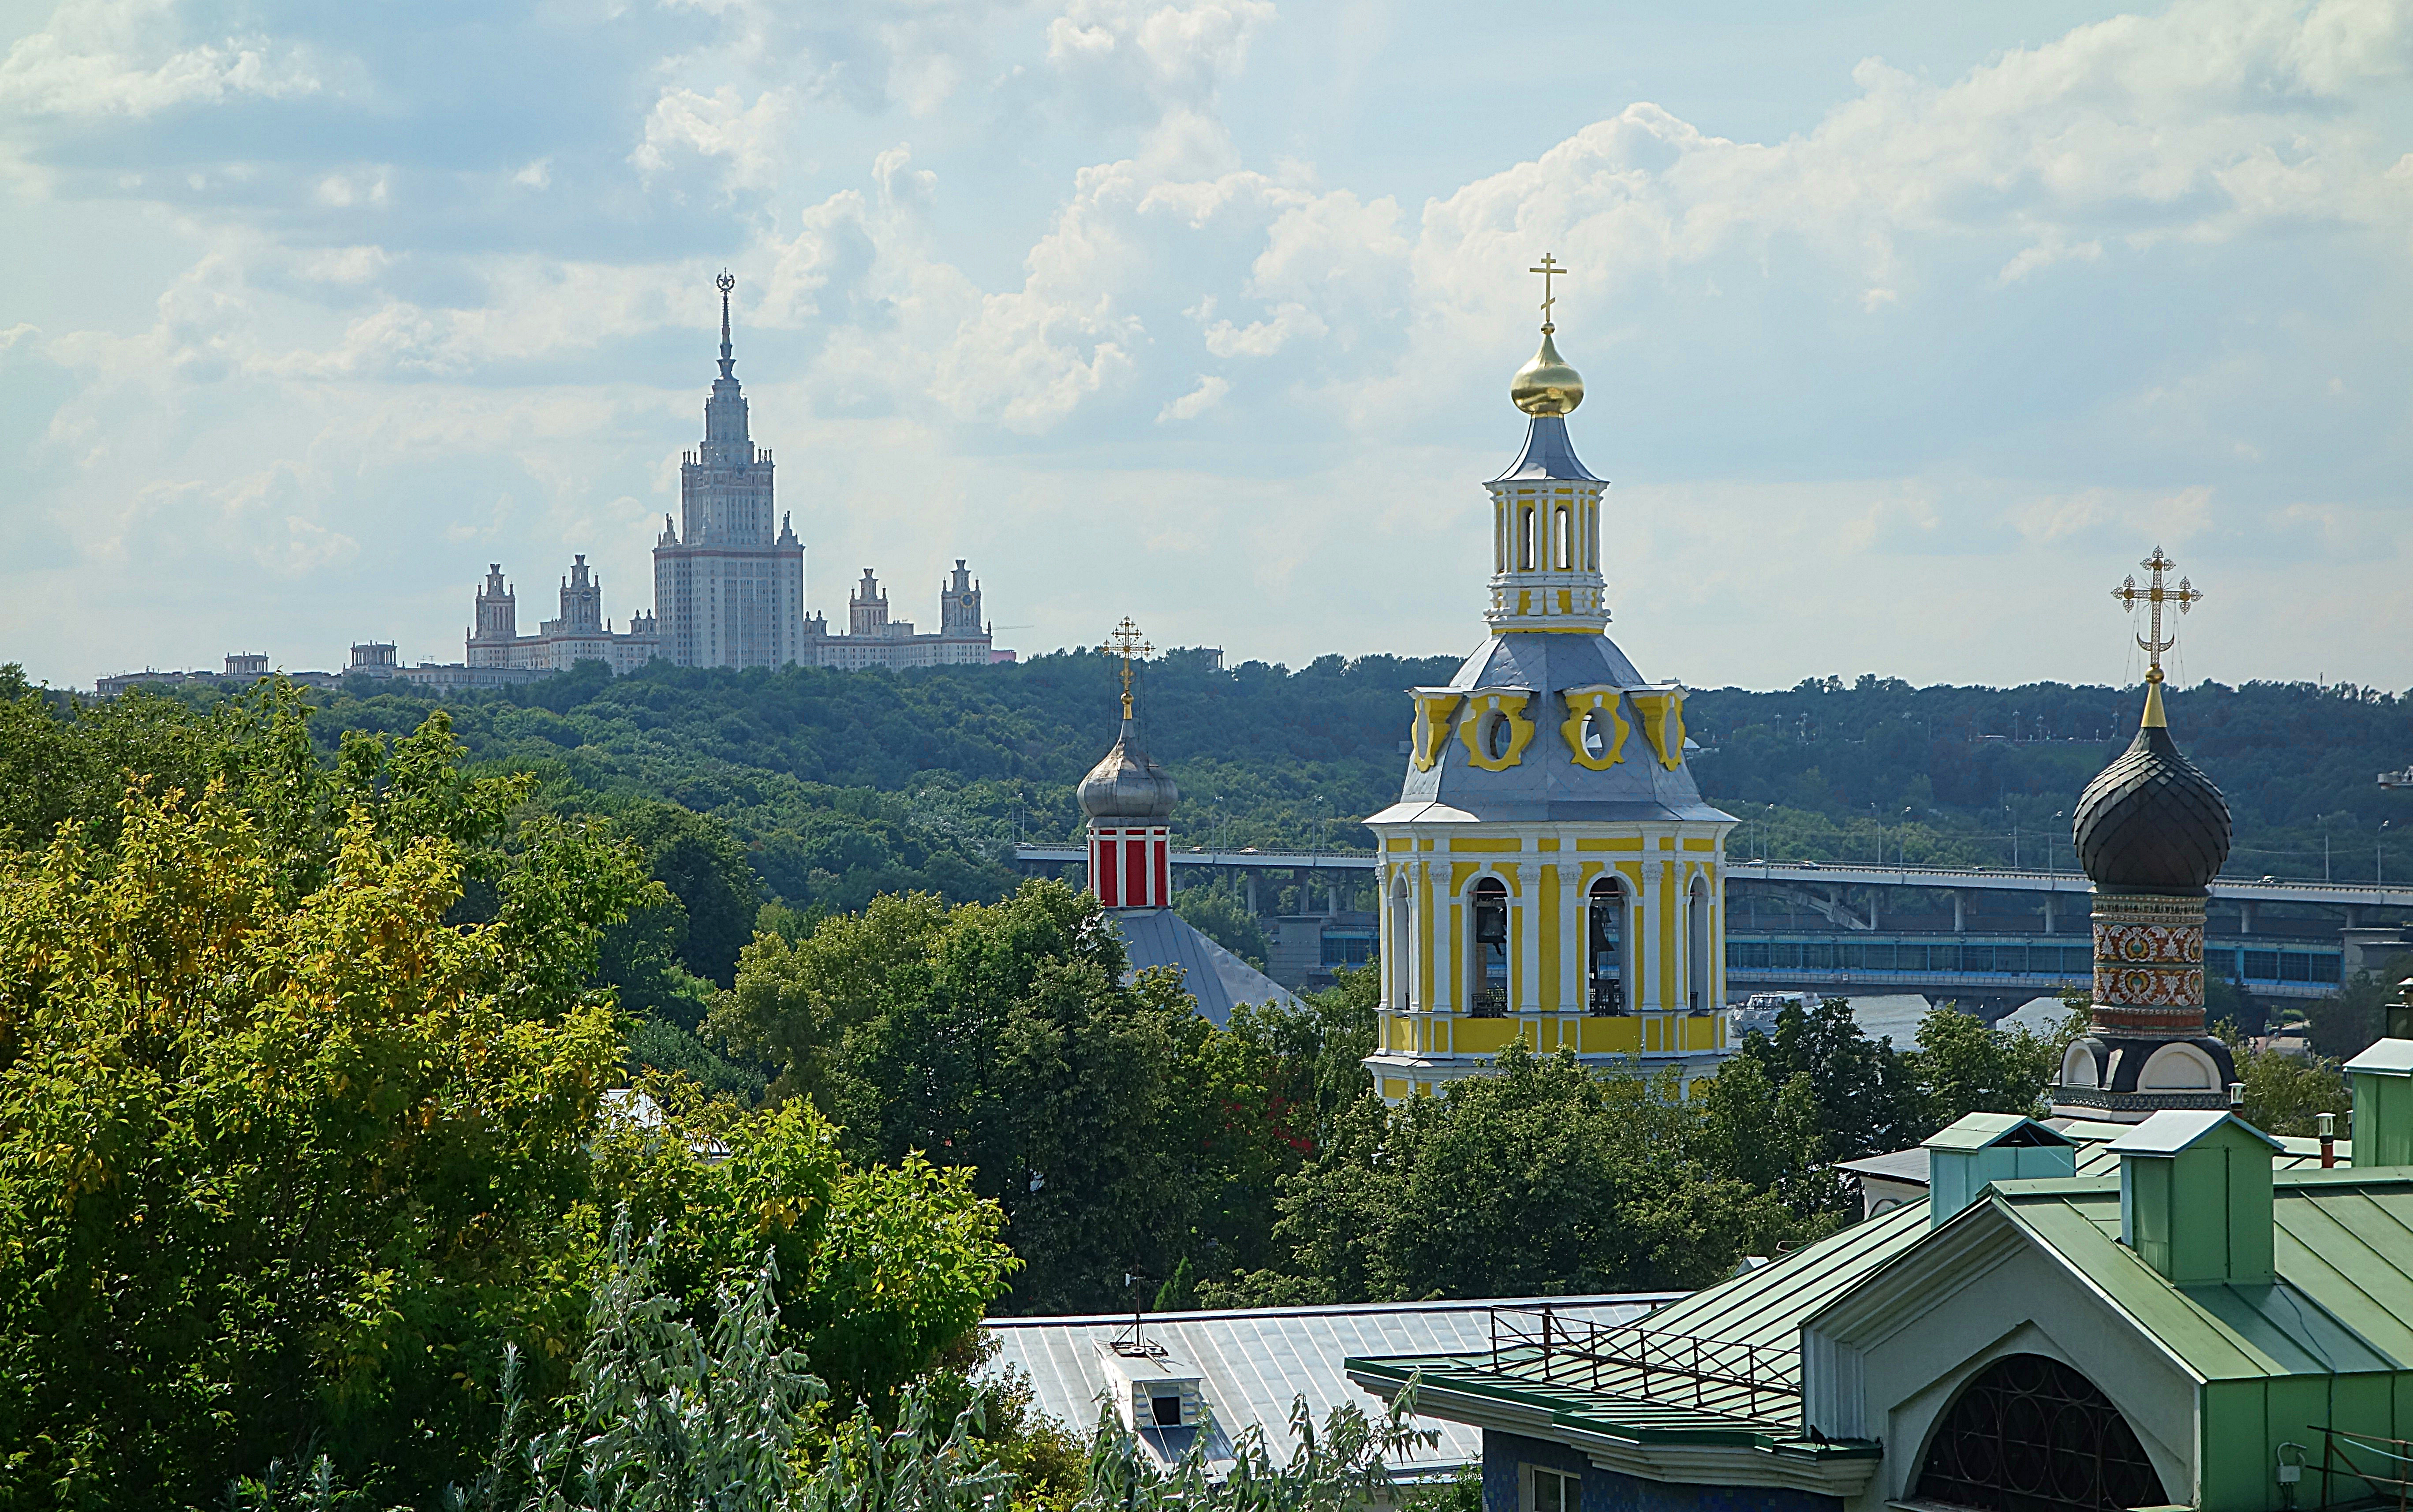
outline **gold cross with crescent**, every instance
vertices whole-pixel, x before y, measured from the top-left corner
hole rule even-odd
[[[2152,571],[2150,586],[2140,588],[2132,574],[2111,595],[2122,603],[2124,611],[2133,613],[2141,602],[2150,607],[2150,623],[2147,634],[2138,637],[2138,645],[2149,654],[2148,683],[2160,683],[2165,679],[2159,658],[2175,645],[2175,626],[2169,639],[2163,636],[2163,611],[2165,603],[2174,603],[2182,615],[2205,596],[2182,576],[2174,587],[2165,586],[2164,573],[2176,565],[2157,544],[2151,556],[2139,564]]]
[[[1547,252],[1540,265],[1528,269],[1529,273],[1541,274],[1545,281],[1545,298],[1540,306],[1545,319],[1541,329],[1546,334],[1553,334],[1552,310],[1555,301],[1551,284],[1554,278],[1570,271],[1562,265],[1557,263],[1553,255]]]
[[[1144,658],[1156,649],[1146,641],[1132,619],[1127,615],[1099,649],[1103,654],[1120,657],[1121,698],[1123,717],[1127,719],[1132,716],[1132,663],[1134,657]]]

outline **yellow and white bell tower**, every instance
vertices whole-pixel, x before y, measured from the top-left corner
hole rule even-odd
[[[1546,257],[1541,348],[1512,382],[1511,398],[1530,418],[1522,452],[1488,487],[1494,512],[1488,638],[1444,687],[1415,689],[1410,760],[1399,801],[1364,822],[1378,836],[1383,986],[1378,1048],[1366,1061],[1385,1099],[1401,1098],[1481,1071],[1515,1038],[1544,1053],[1571,1049],[1587,1061],[1706,1073],[1725,1057],[1724,843],[1737,820],[1703,801],[1686,764],[1681,685],[1647,682],[1608,637],[1601,507],[1604,485],[1574,452],[1565,418],[1583,399],[1582,379],[1555,348],[1548,280],[1564,270]]]

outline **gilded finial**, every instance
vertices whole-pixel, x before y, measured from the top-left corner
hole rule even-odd
[[[2157,544],[2150,556],[2139,564],[2151,571],[2150,586],[2140,587],[2132,574],[2110,593],[2131,614],[2141,604],[2149,606],[2150,618],[2147,632],[2137,637],[2137,645],[2148,654],[2146,726],[2165,725],[2159,687],[2165,679],[2160,656],[2175,645],[2175,625],[2169,637],[2164,637],[2163,611],[2165,604],[2174,604],[2182,615],[2205,596],[2183,576],[2174,586],[2165,585],[2165,572],[2176,565]]]
[[[1580,375],[1560,356],[1554,343],[1554,278],[1570,271],[1547,253],[1539,265],[1527,271],[1544,276],[1545,297],[1541,304],[1541,343],[1534,356],[1512,378],[1511,398],[1519,409],[1534,417],[1568,415],[1581,403],[1584,391]]]
[[[1133,704],[1132,692],[1132,662],[1134,657],[1144,658],[1155,649],[1142,635],[1132,619],[1127,615],[1099,649],[1103,654],[1120,657],[1121,702],[1123,718],[1128,720],[1132,717]]]

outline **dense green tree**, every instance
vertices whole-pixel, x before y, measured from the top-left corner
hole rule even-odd
[[[643,885],[630,856],[572,827],[537,826],[496,875],[497,915],[489,923],[450,926],[464,861],[452,841],[357,805],[323,861],[215,788],[202,795],[130,793],[113,846],[64,838],[41,853],[0,856],[0,1441],[22,1447],[5,1474],[70,1504],[178,1505],[210,1496],[227,1471],[318,1439],[341,1460],[398,1462],[426,1435],[455,1441],[476,1415],[495,1341],[516,1338],[547,1358],[575,1322],[562,1313],[563,1213],[585,1190],[585,1138],[620,1056],[608,1000],[587,987],[599,934]]]
[[[1782,1009],[1772,1034],[1749,1033],[1734,1060],[1754,1064],[1780,1097],[1791,1095],[1800,1107],[1789,1117],[1804,1160],[1815,1163],[1847,1160],[1906,1147],[1929,1133],[1924,1101],[1902,1055],[1885,1041],[1872,1040],[1854,1020],[1848,1000],[1831,998],[1812,1008],[1796,1002]]]
[[[725,988],[732,984],[740,949],[751,939],[762,900],[760,882],[748,864],[744,848],[723,821],[671,803],[626,799],[610,807],[614,830],[634,838],[644,849],[651,877],[663,883],[676,905],[677,956],[687,970]]]
[[[2379,968],[2356,972],[2336,993],[2306,1004],[2307,1039],[2314,1053],[2343,1062],[2379,1038],[2385,1023],[2385,1005],[2396,997],[2397,984],[2413,971],[2413,954],[2391,956]]]
[[[715,1292],[766,1241],[787,1267],[778,1294],[783,1326],[845,1395],[881,1403],[974,1325],[1011,1261],[996,1237],[1003,1216],[954,1172],[845,1160],[829,1127],[801,1107],[751,1113],[663,1086],[672,1113],[651,1123],[604,1112],[622,1060],[621,1016],[598,971],[606,936],[629,914],[664,900],[640,850],[601,824],[528,804],[528,778],[470,772],[440,710],[399,741],[353,733],[324,761],[291,689],[275,687],[204,716],[140,702],[89,719],[44,702],[8,704],[6,761],[36,752],[119,763],[56,789],[33,847],[0,845],[0,1505],[145,1505],[213,1503],[230,1474],[316,1448],[379,1496],[428,1496],[486,1433],[503,1345],[519,1346],[540,1405],[562,1381],[599,1260],[601,1213],[644,1200],[690,1267],[683,1307],[708,1323]],[[139,712],[162,759],[110,720]]]
[[[828,917],[799,942],[764,932],[743,952],[736,986],[715,1017],[716,1031],[781,1068],[776,1090],[808,1095],[864,1153],[892,1160],[918,1150],[941,1166],[969,1168],[975,1190],[1005,1208],[1021,1271],[1012,1304],[1027,1311],[1077,1311],[1123,1306],[1132,1295],[1126,1275],[1147,1277],[1150,1295],[1190,1253],[1241,1241],[1247,1227],[1218,1206],[1245,1188],[1281,1134],[1264,1119],[1244,1060],[1207,1054],[1216,1035],[1169,972],[1129,974],[1122,949],[1094,898],[1055,882],[1028,882],[1001,904],[948,906],[929,894],[877,899],[863,914]]]
[[[2339,1061],[2317,1054],[2301,1056],[2258,1048],[2229,1023],[2217,1026],[2230,1046],[2243,1093],[2236,1111],[2243,1119],[2271,1134],[2312,1137],[2317,1134],[2317,1115],[2326,1113],[2336,1115],[2335,1131],[2340,1139],[2349,1137],[2346,1115],[2351,1106],[2351,1090]]]
[[[2010,1030],[1992,1030],[1982,1021],[1946,1004],[1933,1008],[1920,1019],[1917,1047],[1906,1055],[1907,1068],[1922,1097],[1921,1134],[1932,1133],[1973,1112],[2042,1115],[2044,1091],[2058,1078],[2059,1056],[2054,1039],[2023,1028]]]
[[[1275,1236],[1280,1263],[1208,1292],[1215,1301],[1298,1302],[1563,1294],[1701,1285],[1728,1270],[1739,1256],[1806,1231],[1777,1200],[1724,1170],[1701,1104],[1682,1098],[1672,1077],[1587,1072],[1569,1058],[1540,1059],[1513,1045],[1491,1075],[1454,1083],[1439,1097],[1414,1097],[1390,1107],[1369,1096],[1350,1103],[1310,1164],[1282,1182]]]

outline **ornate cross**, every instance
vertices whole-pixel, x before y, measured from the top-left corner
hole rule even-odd
[[[1132,663],[1134,657],[1144,658],[1156,649],[1144,639],[1132,619],[1126,615],[1099,649],[1102,653],[1120,657],[1121,697],[1123,717],[1128,719],[1132,715]]]
[[[1545,298],[1539,307],[1545,318],[1542,329],[1545,334],[1553,333],[1552,309],[1555,302],[1552,290],[1552,281],[1555,276],[1565,274],[1569,270],[1556,262],[1553,255],[1546,253],[1541,265],[1530,268],[1529,273],[1541,274],[1545,280]]]
[[[2150,606],[2150,622],[2147,635],[2138,637],[2138,645],[2149,654],[2148,682],[2158,683],[2165,679],[2159,658],[2175,644],[2175,631],[2167,639],[2163,636],[2163,610],[2166,603],[2175,604],[2179,613],[2184,615],[2204,595],[2182,576],[2175,587],[2165,586],[2164,573],[2175,565],[2157,544],[2151,556],[2139,564],[2152,571],[2150,586],[2140,588],[2132,574],[2111,595],[2122,603],[2124,611],[2133,613],[2141,602]]]

